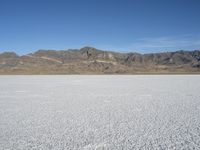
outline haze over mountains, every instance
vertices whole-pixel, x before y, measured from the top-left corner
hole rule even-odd
[[[136,53],[123,53],[100,50],[90,47],[85,47],[80,49],[58,50],[39,50],[34,53],[29,54],[20,56],[13,52],[5,52],[0,54],[0,74],[157,74],[190,73],[200,73],[200,50],[188,51],[165,52],[159,53],[142,54]]]

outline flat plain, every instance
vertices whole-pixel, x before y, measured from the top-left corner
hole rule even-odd
[[[92,150],[94,149],[103,150],[160,149],[200,149],[200,75],[132,75],[101,75],[97,76],[93,75],[87,75],[81,76],[77,75],[57,76],[0,76],[0,150],[8,149],[12,150],[25,149],[31,149],[78,150]]]

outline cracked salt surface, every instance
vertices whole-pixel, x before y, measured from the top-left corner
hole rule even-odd
[[[131,149],[200,149],[200,76],[194,75],[146,76],[136,76],[0,76],[0,150],[9,149],[13,150],[24,149],[58,149],[75,150],[112,149],[114,150]]]

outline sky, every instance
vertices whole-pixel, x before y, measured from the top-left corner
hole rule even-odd
[[[0,52],[9,51],[14,51],[19,54],[26,54],[41,49],[50,49],[63,50],[71,48],[80,48],[86,46],[97,47],[95,48],[106,50],[113,50],[121,52],[138,52],[143,53],[167,51],[182,50],[189,50],[200,49],[200,0],[0,0]]]

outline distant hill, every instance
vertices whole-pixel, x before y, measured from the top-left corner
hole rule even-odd
[[[122,53],[100,50],[90,47],[85,47],[80,49],[60,50],[39,50],[34,53],[29,54],[21,56],[19,56],[13,52],[5,52],[0,54],[0,74],[173,74],[177,73],[200,74],[200,50],[188,51],[165,52],[159,53],[142,54],[136,53]]]

